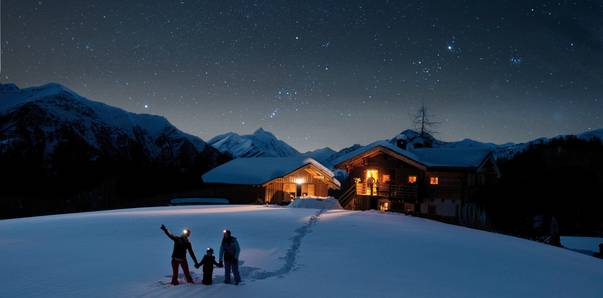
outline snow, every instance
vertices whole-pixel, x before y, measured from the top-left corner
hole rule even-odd
[[[338,209],[343,209],[338,200],[332,197],[299,197],[289,203],[288,208],[304,208],[323,209],[327,210]]]
[[[175,198],[170,201],[170,204],[175,205],[196,204],[229,204],[229,200],[225,198]]]
[[[419,149],[414,149],[412,152],[419,157],[420,162],[430,167],[478,167],[492,151],[491,149],[455,148],[423,148]]]
[[[34,102],[52,116],[56,123],[73,123],[82,128],[79,132],[91,146],[100,149],[98,138],[103,136],[98,133],[102,129],[113,131],[110,137],[114,139],[114,143],[118,143],[118,133],[126,134],[130,139],[140,139],[139,129],[146,132],[143,137],[148,150],[153,155],[158,155],[163,150],[155,144],[158,140],[165,136],[172,138],[172,144],[176,145],[183,139],[190,141],[197,150],[202,151],[205,147],[206,143],[199,138],[180,131],[171,124],[168,120],[161,116],[145,114],[135,114],[103,103],[90,100],[59,84],[51,83],[42,86],[20,89],[13,84],[0,84],[0,114],[9,113],[25,104]],[[54,123],[42,128],[49,139],[54,135],[57,128]],[[47,149],[48,153],[52,152],[53,148],[50,144]],[[46,140],[52,144],[53,140]]]
[[[591,237],[569,236],[561,236],[561,244],[569,249],[589,255],[593,255],[593,253],[599,252],[599,244],[603,244],[603,237]]]
[[[335,165],[348,160],[356,156],[367,152],[376,148],[382,147],[390,150],[402,156],[406,157],[415,161],[418,161],[419,159],[416,155],[409,151],[400,148],[387,141],[377,141],[372,143],[365,146],[360,147],[355,150],[351,151],[346,154],[339,157],[333,161],[334,166]]]
[[[307,165],[311,164],[319,168],[330,176],[330,177],[335,184],[339,185],[338,181],[334,179],[334,175],[330,170],[313,159],[299,156],[293,157],[266,157],[240,158],[232,160],[205,173],[202,177],[203,181],[207,183],[239,184],[252,185],[261,185],[277,178],[285,176],[290,173]]]
[[[224,297],[454,297],[603,297],[603,261],[565,249],[517,238],[397,214],[353,211],[230,205],[144,208],[27,218],[0,221],[0,281],[0,297]],[[230,228],[242,246],[240,259],[243,284],[238,286],[223,284],[223,269],[215,269],[214,285],[169,285],[171,242],[158,228],[164,223],[173,233],[187,226],[192,230],[191,242],[200,256],[206,247],[218,248],[222,229]],[[193,269],[195,280],[200,281],[200,271]]]
[[[335,154],[336,154],[336,151],[328,147],[324,147],[316,150],[306,152],[302,155],[312,158],[324,164]]]
[[[298,156],[301,154],[288,144],[278,139],[271,133],[260,128],[250,135],[242,135],[242,136],[232,132],[216,136],[207,142],[222,153],[230,153],[234,158],[247,157],[281,157]]]
[[[338,164],[377,148],[385,148],[407,158],[429,167],[458,167],[462,168],[471,167],[478,167],[492,151],[491,149],[477,148],[420,148],[409,150],[405,150],[396,146],[388,141],[378,141],[357,149],[339,157],[333,164]]]

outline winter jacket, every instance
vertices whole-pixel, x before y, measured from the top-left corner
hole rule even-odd
[[[236,238],[231,236],[227,239],[223,239],[220,248],[219,257],[220,263],[224,260],[229,261],[238,260],[239,256],[240,250],[239,244]]]
[[[200,263],[199,264],[204,267],[203,268],[202,270],[205,272],[212,272],[213,270],[213,265],[217,266],[220,264],[215,260],[215,256],[213,256],[205,255],[202,259]]]
[[[195,262],[197,262],[196,258],[192,249],[192,246],[188,238],[180,236],[175,236],[166,230],[163,231],[174,243],[172,255],[172,258],[175,259],[186,261],[186,255],[187,249]]]

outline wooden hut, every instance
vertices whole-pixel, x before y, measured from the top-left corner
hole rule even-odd
[[[296,197],[324,197],[328,196],[329,189],[339,189],[340,184],[329,169],[313,159],[304,157],[266,158],[260,157],[256,158],[241,158],[233,160],[211,170],[202,176],[207,194],[211,196],[227,198],[232,203],[266,203],[277,204],[286,203]]]
[[[339,199],[344,208],[364,210],[369,209],[392,210],[446,217],[468,218],[480,216],[479,208],[474,204],[480,188],[495,182],[499,174],[491,151],[483,149],[425,148],[405,150],[385,141],[380,141],[360,148],[345,155],[336,160],[336,168],[347,171],[350,181],[350,186]]]

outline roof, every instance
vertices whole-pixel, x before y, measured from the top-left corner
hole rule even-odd
[[[410,159],[414,161],[418,161],[418,157],[411,152],[400,148],[394,145],[387,141],[378,141],[359,148],[346,154],[341,156],[332,162],[336,165],[346,161],[352,159],[357,156],[378,148],[385,148],[390,150],[397,154],[405,157]]]
[[[427,167],[442,168],[440,167],[459,168],[476,168],[480,166],[484,160],[488,158],[492,150],[488,149],[464,148],[419,148],[411,150],[405,150],[398,147],[387,141],[378,141],[357,149],[342,156],[335,160],[334,164],[338,165],[354,159],[359,156],[374,150],[381,150],[413,161]]]
[[[207,183],[237,184],[254,185],[262,185],[275,179],[283,177],[290,173],[309,165],[312,165],[328,176],[333,183],[340,187],[340,183],[334,177],[334,173],[314,159],[300,156],[294,157],[267,157],[241,158],[235,159],[213,169],[209,171],[202,176],[203,181]]]
[[[461,148],[421,148],[419,149],[414,149],[413,153],[418,156],[420,161],[430,167],[453,167],[466,168],[479,167],[490,154],[493,151],[489,149]]]

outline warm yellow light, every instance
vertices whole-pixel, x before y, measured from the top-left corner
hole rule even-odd
[[[371,177],[376,181],[378,177],[378,170],[367,170],[366,173],[366,179],[371,178]]]
[[[435,177],[430,177],[430,184],[433,185],[438,185],[439,183],[439,177],[437,177],[433,176]]]
[[[294,180],[296,184],[300,185],[304,183],[305,182],[304,178],[295,178],[295,180]]]
[[[408,183],[416,183],[417,179],[417,176],[408,176]]]

